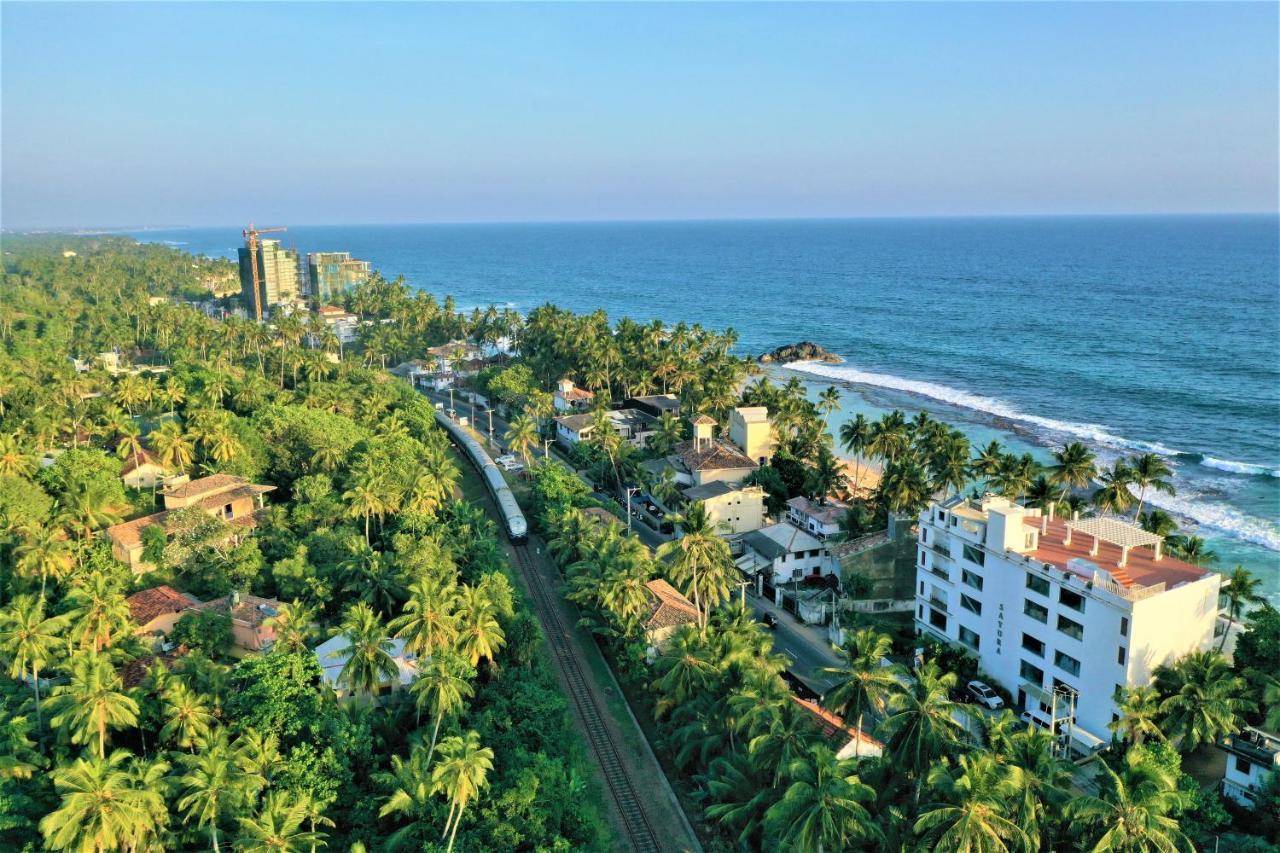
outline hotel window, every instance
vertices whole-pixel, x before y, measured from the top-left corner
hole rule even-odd
[[[1022,648],[1034,654],[1039,657],[1044,657],[1045,649],[1045,643],[1032,636],[1024,633],[1022,636]]]
[[[962,594],[960,601],[962,607],[977,615],[981,615],[982,611],[982,606],[980,602],[967,595]]]
[[[1025,661],[1020,661],[1020,675],[1022,679],[1038,686],[1042,686],[1044,682],[1044,674],[1043,670]]]
[[[1125,665],[1127,660],[1127,651],[1125,646],[1119,646],[1117,653],[1117,663],[1120,665]]]
[[[924,594],[924,583],[922,580],[919,584],[919,594],[922,595]]]
[[[962,550],[964,559],[979,566],[984,566],[985,555],[981,550],[971,545],[965,544]]]
[[[1080,675],[1080,661],[1058,650],[1055,654],[1055,665],[1065,672],[1074,676]]]
[[[1058,598],[1061,604],[1077,611],[1083,613],[1085,608],[1085,600],[1081,595],[1065,588],[1060,588]]]
[[[1239,756],[1235,756],[1236,766],[1236,771],[1241,774],[1246,776],[1250,775],[1252,768],[1252,764],[1246,759]]]
[[[1121,617],[1120,624],[1120,632],[1121,636],[1128,636],[1129,621],[1127,617]]]
[[[947,627],[947,620],[945,614],[935,609],[930,608],[930,624],[934,627],[945,631]]]
[[[1047,579],[1028,573],[1026,576],[1026,588],[1038,593],[1047,597],[1049,594],[1050,585]]]
[[[1064,634],[1074,639],[1083,641],[1083,626],[1080,624],[1064,616],[1059,615],[1057,622],[1057,629]]]
[[[967,570],[962,570],[962,578],[964,583],[977,590],[981,591],[983,587],[983,578]]]
[[[1047,623],[1048,610],[1043,606],[1032,601],[1024,599],[1024,613],[1033,619],[1042,623]]]
[[[977,633],[963,626],[959,627],[959,639],[965,645],[976,651],[979,650],[980,642],[980,638]]]

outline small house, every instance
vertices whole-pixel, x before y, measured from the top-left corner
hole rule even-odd
[[[322,669],[325,682],[333,689],[339,698],[348,696],[348,688],[339,684],[339,677],[350,656],[350,643],[344,635],[338,634],[316,647],[314,651]],[[407,651],[403,639],[394,638],[390,640],[391,646],[390,653],[397,667],[397,677],[388,680],[379,687],[378,695],[404,689],[411,685],[418,675],[417,657]]]
[[[1280,735],[1249,727],[1219,740],[1217,746],[1228,754],[1222,785],[1222,794],[1239,805],[1248,808],[1254,808],[1257,795],[1273,774],[1280,773]]]

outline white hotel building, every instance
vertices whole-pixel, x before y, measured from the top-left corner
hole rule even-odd
[[[1220,575],[1162,554],[1163,539],[1115,518],[1057,519],[996,496],[975,503],[956,497],[930,506],[919,517],[915,630],[966,648],[977,657],[982,672],[1011,691],[1018,710],[1026,709],[1047,726],[1051,713],[1061,732],[1068,719],[1076,745],[1094,746],[1110,740],[1108,725],[1117,715],[1117,688],[1148,685],[1155,667],[1212,644],[1219,610]]]

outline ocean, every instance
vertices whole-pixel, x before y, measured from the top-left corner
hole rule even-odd
[[[814,393],[831,382],[844,388],[843,410],[832,423],[860,412],[925,409],[965,430],[976,443],[992,438],[1047,459],[1051,447],[1084,440],[1106,463],[1120,455],[1152,450],[1168,458],[1178,493],[1148,498],[1209,540],[1223,571],[1242,563],[1264,579],[1267,593],[1280,604],[1280,216],[1236,216],[1084,217],[290,227],[283,242],[302,251],[350,251],[389,278],[399,277],[440,297],[451,294],[460,306],[499,304],[526,311],[548,300],[579,312],[605,308],[611,317],[689,322],[738,332],[740,352],[753,355],[798,340],[813,340],[846,359],[842,365],[795,365]],[[239,227],[135,232],[131,236],[213,256],[235,258]]]

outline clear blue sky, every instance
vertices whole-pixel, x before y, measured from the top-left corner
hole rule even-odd
[[[1056,4],[356,5],[2,4],[3,16],[3,226],[13,228],[55,225],[305,223],[1067,213],[1274,211],[1277,203],[1277,4]]]

